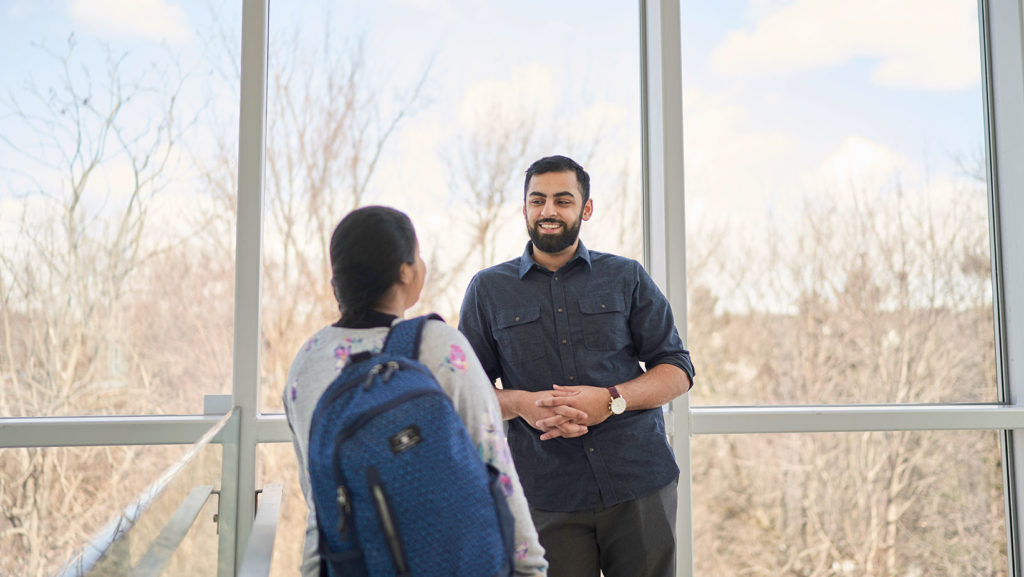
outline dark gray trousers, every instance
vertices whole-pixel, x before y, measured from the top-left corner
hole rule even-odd
[[[602,571],[605,577],[675,577],[675,523],[677,504],[677,480],[652,494],[607,508],[567,513],[530,510],[549,564],[549,577],[598,577]]]

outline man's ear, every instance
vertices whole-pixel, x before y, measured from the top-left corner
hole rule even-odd
[[[582,220],[587,221],[591,218],[593,211],[593,199],[591,198],[585,203],[582,215]]]

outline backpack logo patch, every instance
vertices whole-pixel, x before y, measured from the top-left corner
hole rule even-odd
[[[389,439],[392,453],[397,455],[419,444],[422,440],[422,436],[419,427],[415,425],[412,425],[403,429]]]

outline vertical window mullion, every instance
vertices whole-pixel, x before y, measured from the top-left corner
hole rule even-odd
[[[988,159],[988,170],[996,356],[1001,401],[1014,405],[1024,405],[1024,385],[1019,366],[1019,357],[1024,346],[1024,310],[1009,304],[1024,302],[1024,262],[1020,257],[1020,247],[1024,246],[1024,231],[1015,220],[1024,212],[1024,197],[1014,193],[1024,187],[1024,165],[1020,161],[1024,153],[1024,69],[1021,4],[1016,0],[980,0],[981,11]],[[1004,477],[1007,517],[1008,553],[1011,575],[1020,575],[1021,511],[1016,504],[1021,502],[1023,488],[1017,481],[1024,473],[1024,439],[1019,438],[1019,430],[1009,430],[1003,436]]]
[[[644,146],[643,176],[644,186],[644,261],[652,277],[665,293],[672,307],[677,327],[685,343],[687,320],[683,159],[680,9],[678,0],[640,0],[641,80]],[[687,394],[672,402],[668,421],[671,441],[680,471],[676,528],[677,553],[677,576],[690,577],[694,574],[689,398]]]
[[[226,474],[230,475],[230,467],[235,466],[236,494],[234,499],[224,499],[235,511],[234,551],[235,567],[239,567],[255,514],[255,456],[258,409],[260,332],[260,295],[262,232],[262,209],[265,145],[268,21],[269,0],[245,0],[243,8],[240,117],[238,171],[233,374],[233,405],[239,408],[238,444],[234,459],[225,459]],[[225,544],[222,536],[221,552],[226,556]]]

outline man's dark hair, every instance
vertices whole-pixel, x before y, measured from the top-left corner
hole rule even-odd
[[[330,256],[332,271],[332,282],[341,313],[349,320],[358,320],[376,305],[399,278],[401,263],[414,264],[417,245],[415,230],[408,216],[403,212],[384,206],[368,206],[354,210],[344,217],[333,232],[330,243]]]
[[[554,172],[575,172],[582,198],[583,205],[590,199],[590,178],[588,173],[575,161],[565,156],[555,155],[542,158],[532,163],[526,171],[524,185],[524,202],[525,200],[531,178],[536,175]]]

